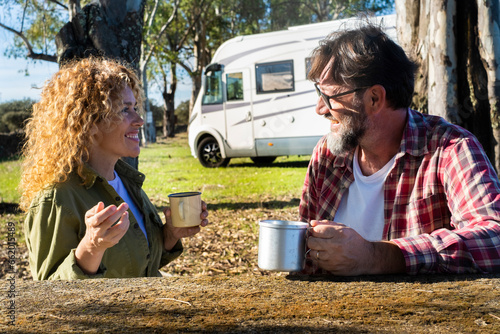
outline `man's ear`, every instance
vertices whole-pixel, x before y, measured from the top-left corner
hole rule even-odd
[[[381,85],[377,84],[367,89],[365,93],[365,107],[368,112],[373,113],[377,113],[382,110],[386,103],[386,92],[385,88]]]

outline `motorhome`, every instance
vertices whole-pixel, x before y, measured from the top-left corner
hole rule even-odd
[[[329,33],[347,25],[355,23],[357,19],[344,19],[327,22],[293,27],[283,31],[242,36],[230,39],[221,45],[214,55],[211,63],[205,68],[200,93],[195,103],[189,122],[188,139],[192,155],[205,167],[226,167],[232,157],[250,157],[256,164],[273,162],[278,156],[297,155],[310,155],[319,139],[329,131],[330,122],[314,112],[318,97],[312,82],[306,79],[311,52]],[[395,14],[372,18],[384,26],[389,36],[396,40],[395,26],[396,22]]]

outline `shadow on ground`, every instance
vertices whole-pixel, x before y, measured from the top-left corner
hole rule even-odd
[[[300,199],[294,198],[288,201],[275,200],[263,202],[250,202],[222,203],[209,203],[209,209],[212,210],[226,209],[231,210],[256,209],[260,208],[271,209],[295,208],[299,208],[298,207],[300,203]]]
[[[285,161],[281,162],[275,162],[268,164],[256,164],[251,162],[239,163],[231,163],[225,168],[232,168],[253,167],[258,167],[279,168],[304,168],[308,166],[309,162],[310,161]]]
[[[0,214],[15,214],[20,213],[19,206],[17,203],[14,203],[0,202]]]

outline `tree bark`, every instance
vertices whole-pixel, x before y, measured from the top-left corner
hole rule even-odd
[[[97,2],[93,2],[80,9],[78,0],[71,13],[72,20],[64,25],[56,36],[57,57],[60,64],[73,59],[83,58],[93,55],[123,60],[130,64],[139,74],[139,61],[141,52],[142,34],[144,19],[145,0],[129,0],[125,2],[110,0],[101,0]],[[121,158],[137,169],[138,169],[138,158]]]
[[[133,0],[123,3],[111,0],[100,0],[99,4],[94,2],[84,7],[78,11],[71,21],[64,25],[56,36],[58,63],[77,58],[84,58],[90,55],[99,55],[124,60],[137,69],[141,51],[142,33],[145,0]]]
[[[483,88],[478,95],[477,99],[482,101],[485,105],[489,104],[489,108],[491,111],[491,122],[493,134],[492,145],[495,145],[494,162],[497,171],[500,171],[500,141],[500,67],[498,63],[500,56],[500,3],[496,0],[481,1],[477,0],[477,26],[478,44],[482,47],[478,48],[486,73],[485,77],[480,77],[483,87],[486,79],[488,103],[484,102],[486,95]]]
[[[500,151],[495,146],[500,138],[500,117],[499,112],[500,74],[496,59],[500,59],[499,6],[498,1],[490,0],[480,1],[434,0],[407,1],[396,0],[398,40],[404,49],[408,51],[421,67],[416,75],[413,107],[425,113],[439,115],[451,122],[462,126],[470,131],[477,137],[496,169],[500,170]]]
[[[165,108],[164,113],[163,131],[165,137],[175,137],[175,131],[177,118],[175,114],[175,98],[174,100],[177,84],[176,65],[173,61],[170,65],[170,73],[171,77],[170,82],[170,89],[167,90],[166,83],[164,89],[163,96]]]
[[[202,78],[203,68],[208,65],[211,59],[211,55],[210,51],[207,47],[207,39],[206,41],[207,34],[206,23],[207,25],[206,16],[208,15],[201,13],[195,13],[199,18],[194,23],[193,27],[194,31],[193,44],[193,49],[195,69],[191,74],[192,80],[192,91],[189,108],[189,116],[191,116],[191,112],[193,109],[194,104],[202,85],[201,82]],[[199,8],[198,11],[203,10]]]

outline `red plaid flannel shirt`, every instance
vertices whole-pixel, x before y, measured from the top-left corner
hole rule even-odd
[[[453,273],[480,272],[500,272],[500,184],[497,175],[476,138],[466,130],[449,123],[437,116],[425,115],[409,109],[407,123],[400,149],[393,168],[389,173],[384,185],[384,208],[385,224],[382,238],[396,243],[403,252],[406,262],[406,269],[408,274],[442,272]],[[352,165],[354,151],[335,157],[326,147],[326,138],[322,138],[314,150],[306,176],[299,210],[302,221],[327,219],[333,220],[342,196],[354,179]]]

